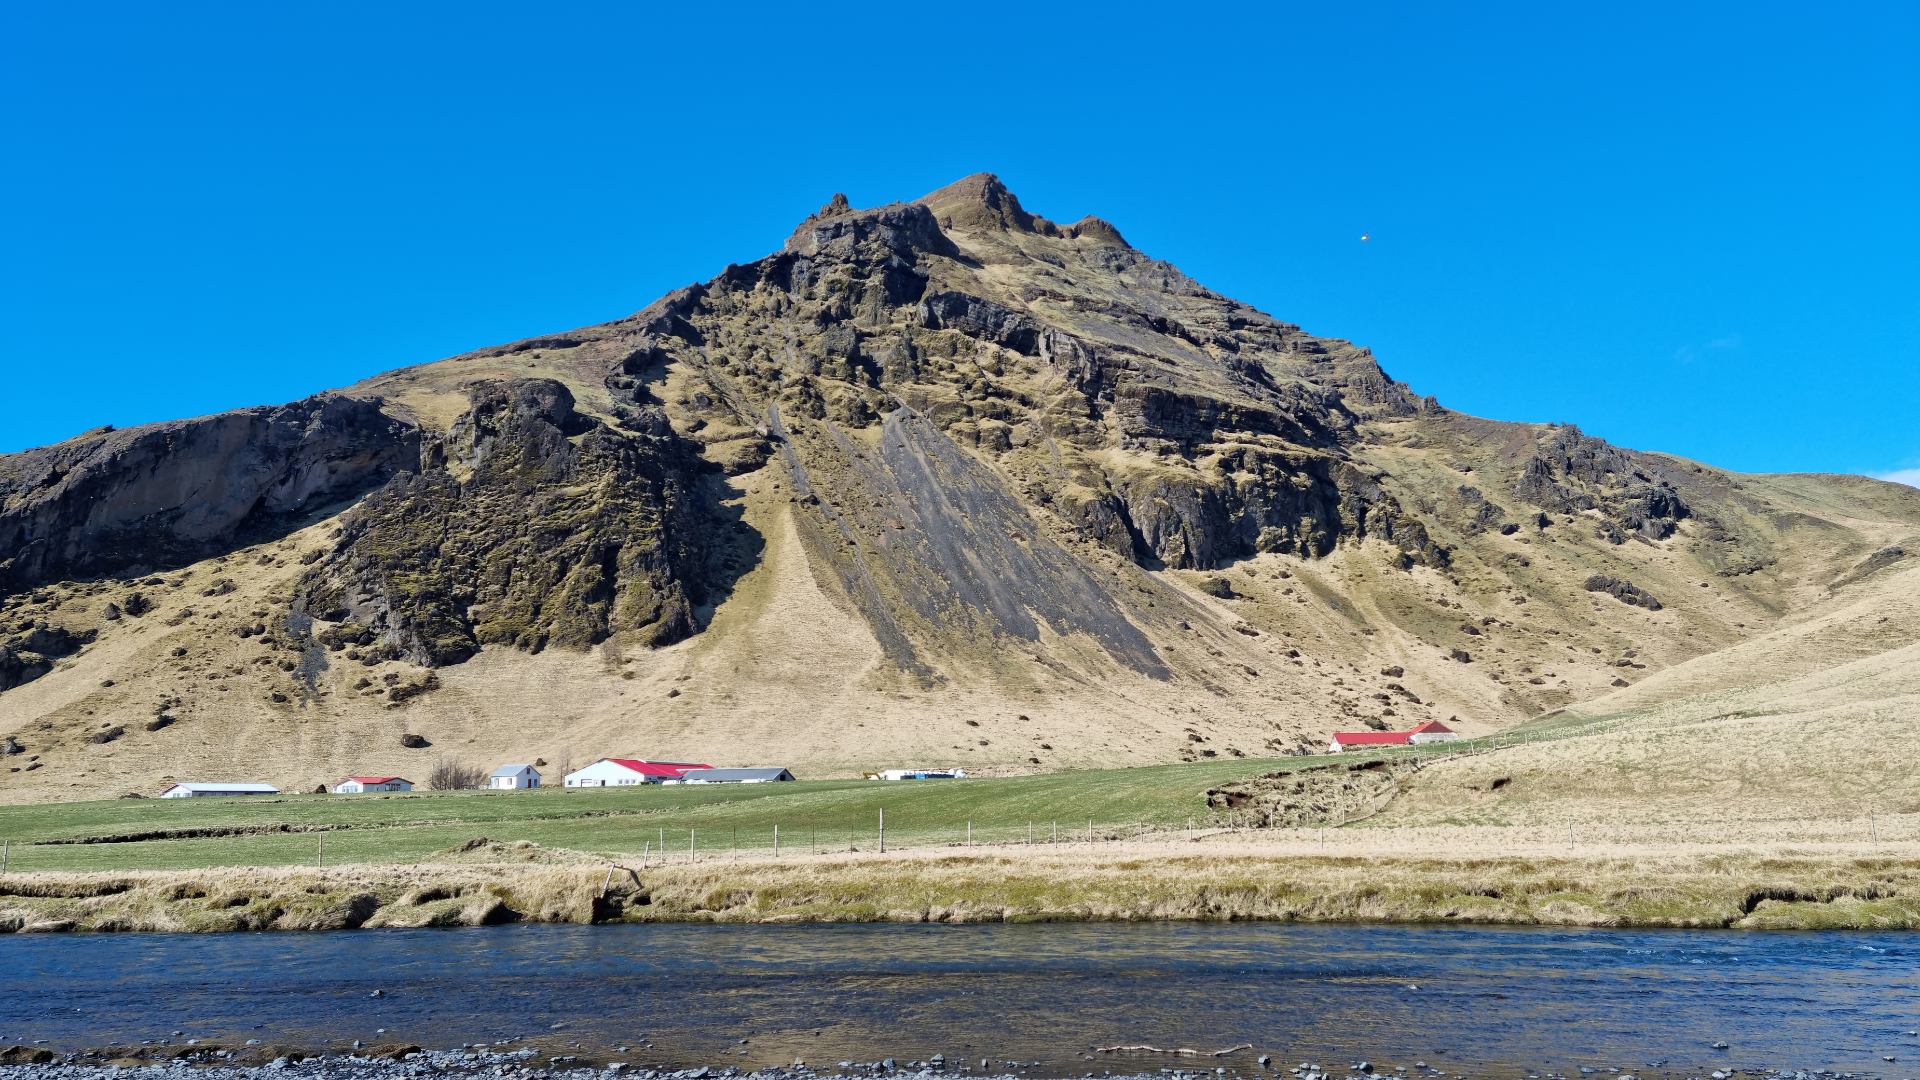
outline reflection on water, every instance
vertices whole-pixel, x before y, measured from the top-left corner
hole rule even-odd
[[[1021,926],[625,927],[532,926],[458,931],[404,930],[309,934],[9,936],[0,939],[0,1042],[42,1039],[61,1049],[180,1036],[312,1046],[398,1038],[434,1047],[526,1036],[546,1051],[655,1067],[924,1059],[1030,1061],[1034,1077],[1155,1069],[1177,1063],[1144,1055],[1084,1057],[1093,1046],[1142,1043],[1213,1050],[1248,1041],[1257,1048],[1221,1060],[1245,1075],[1261,1052],[1288,1063],[1412,1065],[1496,1075],[1605,1066],[1696,1075],[1707,1067],[1825,1068],[1904,1078],[1883,1056],[1920,1058],[1920,1040],[1904,1035],[1920,1019],[1919,934],[1624,931],[1259,924],[1058,924]]]

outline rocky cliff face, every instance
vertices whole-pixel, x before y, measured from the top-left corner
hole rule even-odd
[[[1491,726],[1608,692],[1803,610],[1822,589],[1870,588],[1920,544],[1920,508],[1904,489],[1836,478],[1741,478],[1668,456],[1618,448],[1569,426],[1510,424],[1459,415],[1393,381],[1364,347],[1314,335],[1205,288],[1093,217],[1065,226],[1035,215],[985,173],[911,202],[859,210],[837,197],[801,224],[778,251],[667,295],[627,318],[451,357],[288,405],[106,432],[0,459],[0,721],[28,746],[97,745],[92,727],[164,716],[113,743],[157,746],[203,718],[237,715],[253,737],[279,746],[288,723],[335,723],[341,766],[376,768],[356,747],[393,744],[414,715],[532,760],[514,734],[535,725],[591,756],[699,735],[675,754],[783,760],[841,770],[888,746],[925,760],[1024,768],[1301,750],[1334,730],[1436,719]],[[1019,737],[978,738],[1002,718]]]
[[[411,425],[382,415],[379,402],[325,394],[282,406],[250,408],[194,419],[91,432],[59,444],[0,457],[0,595],[61,579],[120,574],[141,575],[161,566],[173,566],[225,550],[249,527],[269,529],[305,512],[382,484],[402,470],[417,467],[419,432]]]
[[[572,394],[557,381],[532,379],[481,383],[468,389],[472,407],[444,437],[429,436],[423,472],[401,474],[342,516],[333,547],[301,580],[297,607],[331,626],[321,635],[328,644],[357,644],[369,664],[396,657],[429,667],[462,662],[490,643],[539,652],[548,646],[586,648],[622,631],[640,635],[647,645],[671,644],[697,629],[695,612],[723,589],[739,565],[735,529],[700,482],[708,468],[689,442],[671,433],[663,420],[623,433],[575,410]]]

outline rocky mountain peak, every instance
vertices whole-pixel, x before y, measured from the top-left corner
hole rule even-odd
[[[837,216],[853,212],[847,197],[844,193],[835,192],[827,204],[814,214],[809,217],[808,221]]]
[[[942,228],[964,232],[992,230],[1032,234],[1060,239],[1085,239],[1095,243],[1125,248],[1129,247],[1117,228],[1110,223],[1090,215],[1071,225],[1061,225],[1025,210],[1017,197],[993,173],[977,173],[937,190],[915,201],[932,212]]]
[[[1045,220],[1025,211],[1016,196],[992,173],[983,172],[971,175],[926,195],[914,202],[931,210],[944,228],[967,230],[995,229],[1028,232],[1045,231],[1036,226]]]

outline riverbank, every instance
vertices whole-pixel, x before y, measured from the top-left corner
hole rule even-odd
[[[1722,846],[1708,849],[1635,845],[1566,853],[1538,843],[1499,852],[1436,842],[1320,852],[1311,839],[1252,834],[1185,841],[1117,842],[1066,850],[1052,845],[936,848],[897,852],[724,856],[660,864],[481,840],[453,847],[422,863],[101,873],[13,873],[0,878],[0,930],[25,933],[75,931],[200,932],[496,925],[508,923],[735,923],[1154,921],[1444,922],[1605,927],[1729,927],[1747,929],[1920,929],[1920,851],[1911,843]]]

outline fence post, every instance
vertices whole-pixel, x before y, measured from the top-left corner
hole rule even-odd
[[[650,854],[651,840],[647,840],[643,846],[643,869],[650,865]]]
[[[879,813],[878,844],[878,851],[883,854],[885,850],[884,843],[884,808],[880,808]]]
[[[773,827],[773,854],[777,857],[779,850],[779,827],[777,823]]]
[[[5,873],[7,864],[10,856],[10,839],[0,843],[0,873]]]
[[[317,852],[317,868],[324,868],[324,834],[319,838]]]
[[[970,848],[972,846],[971,833],[971,823],[969,820],[966,824],[966,846]]]
[[[1027,845],[1031,846],[1033,841],[1033,824],[1030,819],[1027,840]]]

